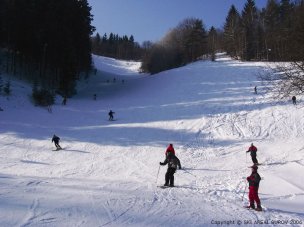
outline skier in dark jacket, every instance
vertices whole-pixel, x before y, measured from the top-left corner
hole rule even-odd
[[[251,175],[247,177],[247,180],[249,184],[249,197],[250,205],[246,207],[249,208],[255,209],[255,203],[253,202],[256,202],[257,206],[256,210],[258,211],[262,211],[261,203],[259,198],[258,193],[259,185],[261,178],[257,171],[258,167],[255,165],[254,165],[251,167],[252,171]]]
[[[175,156],[175,151],[173,145],[174,144],[169,144],[169,145],[166,150],[165,154],[167,157],[168,153],[172,152],[170,153],[173,153]]]
[[[114,113],[111,109],[109,113],[108,112],[109,118],[109,120],[113,120],[113,115],[115,112]]]
[[[293,96],[292,99],[293,104],[296,105],[296,96]]]
[[[67,97],[65,95],[62,102],[62,105],[66,105],[67,101]]]
[[[257,165],[259,164],[257,158],[256,159],[257,154],[255,153],[257,153],[257,149],[253,144],[252,142],[251,145],[246,152],[250,152],[250,153],[252,160],[253,164]]]
[[[58,149],[62,149],[60,145],[59,146],[59,142],[60,138],[54,134],[52,140],[52,142],[54,142],[57,149],[58,151]]]
[[[169,152],[164,162],[160,162],[160,165],[164,165],[168,164],[168,168],[165,177],[165,182],[164,186],[167,186],[174,187],[174,174],[178,166],[180,170],[181,168],[180,160],[173,154],[174,153]]]

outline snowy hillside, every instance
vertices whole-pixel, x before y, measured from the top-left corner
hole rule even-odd
[[[140,63],[118,61],[107,58],[93,56],[98,73],[79,85],[79,93],[63,107],[59,96],[50,114],[46,109],[32,106],[28,98],[32,88],[18,81],[12,81],[12,96],[8,99],[0,95],[0,107],[5,111],[0,111],[0,226],[189,226],[213,226],[230,223],[251,226],[258,222],[268,221],[268,227],[287,222],[295,226],[304,226],[304,185],[303,181],[304,163],[304,107],[300,96],[298,106],[292,105],[290,100],[274,101],[255,76],[266,64],[234,61],[224,57],[218,58],[216,62],[202,61],[152,76],[138,74]],[[264,212],[258,212],[242,208],[248,203],[248,187],[243,200],[246,178],[250,175],[251,157],[245,153],[252,141],[257,147],[260,166],[258,171],[262,178],[259,191]],[[161,189],[156,185],[163,185],[166,167],[161,166],[158,178],[159,162],[165,159],[164,152],[169,143],[173,143],[183,168],[175,173],[175,188]],[[54,133],[61,138],[63,150],[55,151],[51,139]],[[112,108],[115,121],[108,121],[108,113]],[[252,93],[255,85],[258,89],[258,95]],[[92,99],[95,93],[98,100]]]

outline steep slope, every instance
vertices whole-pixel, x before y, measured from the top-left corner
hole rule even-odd
[[[42,108],[33,107],[26,97],[31,89],[17,81],[13,81],[13,95],[7,100],[1,96],[0,105],[4,110],[0,115],[0,226],[192,226],[213,225],[217,222],[231,221],[244,223],[268,220],[270,224],[276,225],[275,221],[288,220],[303,221],[304,186],[302,182],[303,162],[304,109],[301,102],[295,107],[288,100],[279,102],[272,99],[256,78],[256,73],[266,67],[264,63],[242,63],[223,57],[214,62],[199,62],[152,76],[137,74],[138,63],[117,61],[113,59],[94,57],[95,65],[99,70],[89,80],[79,84],[79,94],[62,107],[60,97],[51,114]],[[260,188],[260,195],[265,212],[259,213],[243,209],[243,205],[247,203],[247,194],[243,194],[246,184],[245,177],[250,174],[251,159],[245,152],[252,141],[258,148],[258,159],[262,164],[258,170],[263,178]],[[177,188],[164,189],[155,187],[164,183],[165,166],[161,168],[158,176],[159,161],[163,161],[165,147],[172,142],[184,168],[175,174]],[[51,136],[55,133],[60,136],[64,150],[52,152]],[[107,114],[112,108],[116,121],[109,122]],[[253,94],[254,85],[258,85],[258,95]],[[93,100],[93,94],[97,94],[97,100]]]

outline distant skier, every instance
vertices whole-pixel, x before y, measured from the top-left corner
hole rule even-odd
[[[53,106],[49,105],[47,107],[48,112],[51,113],[52,113],[52,107]]]
[[[293,104],[296,105],[296,96],[293,96],[292,99]]]
[[[257,86],[255,86],[254,89],[254,93],[257,94]]]
[[[67,97],[65,95],[62,102],[62,105],[66,105],[67,101]]]
[[[112,121],[114,117],[113,115],[115,112],[114,113],[111,109],[109,113],[108,112],[109,118],[109,120]]]
[[[251,175],[247,177],[247,180],[249,184],[249,199],[250,205],[245,208],[251,208],[257,210],[258,211],[262,211],[261,203],[259,198],[258,193],[259,185],[261,178],[257,171],[258,167],[255,165],[254,165],[251,167],[252,171]],[[255,209],[255,203],[253,202],[256,202],[257,206],[257,208]]]
[[[167,148],[165,153],[166,157],[167,157],[169,153],[173,153],[175,156],[175,151],[173,145],[174,144],[169,144],[169,146]]]
[[[93,97],[94,100],[97,100],[97,94],[94,94]]]
[[[169,152],[164,162],[160,162],[160,165],[164,165],[168,164],[168,168],[165,177],[165,182],[164,186],[167,186],[174,187],[174,174],[178,166],[180,170],[181,168],[180,160],[173,154],[174,153]]]
[[[59,146],[59,142],[60,138],[54,134],[52,140],[52,142],[54,142],[57,149],[57,150],[62,149],[60,145]]]
[[[246,152],[248,153],[249,151],[252,159],[253,164],[257,165],[259,164],[257,158],[256,159],[257,153],[257,147],[254,146],[252,142],[251,145]]]

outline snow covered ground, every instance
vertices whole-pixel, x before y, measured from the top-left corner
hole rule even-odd
[[[265,63],[241,62],[222,57],[215,62],[203,61],[150,76],[137,73],[140,63],[119,61],[107,58],[94,56],[95,66],[99,69],[96,75],[79,85],[79,93],[62,106],[59,96],[50,114],[46,109],[32,106],[28,98],[32,88],[18,80],[12,80],[12,95],[8,98],[0,96],[0,107],[5,110],[0,112],[0,226],[168,226],[200,226],[237,225],[252,226],[258,223],[267,222],[269,226],[286,225],[303,226],[304,220],[304,156],[304,107],[300,96],[298,106],[293,106],[290,100],[273,100],[256,76],[259,71],[266,67]],[[249,211],[242,207],[248,203],[247,194],[243,197],[246,184],[245,177],[249,176],[251,171],[248,167],[252,165],[250,156],[245,153],[252,141],[258,148],[259,172],[262,178],[259,191],[264,212]],[[164,184],[165,167],[161,166],[158,178],[159,162],[165,159],[164,151],[169,143],[173,143],[183,168],[175,173],[176,188],[162,189],[155,186]],[[64,150],[55,151],[50,139],[54,133],[61,137],[61,144]],[[107,113],[112,108],[116,121],[108,121]],[[258,95],[253,94],[254,85],[258,85]],[[97,100],[93,100],[93,94],[97,94]]]

